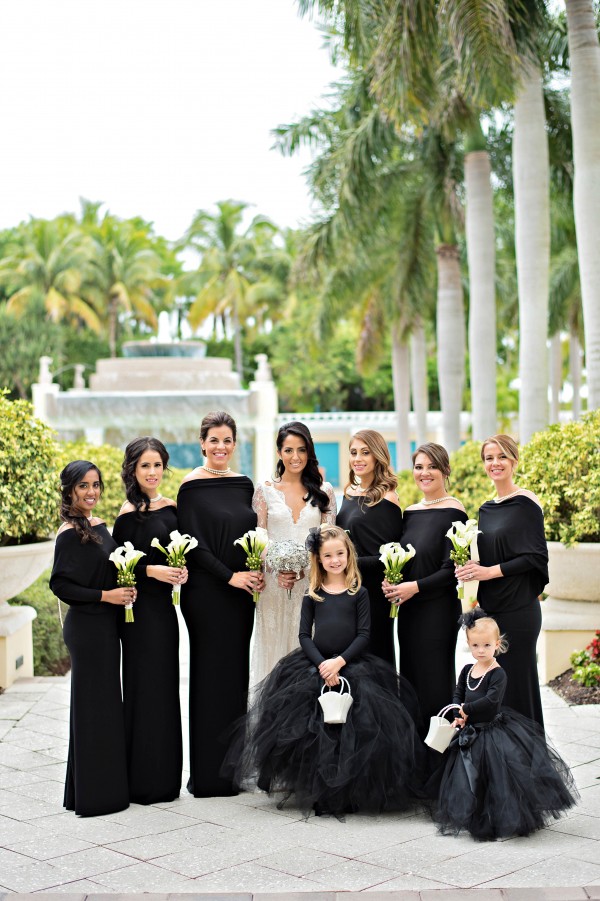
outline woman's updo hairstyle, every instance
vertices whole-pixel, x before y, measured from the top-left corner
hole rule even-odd
[[[160,440],[153,437],[145,436],[133,440],[127,445],[122,466],[121,475],[125,490],[127,499],[134,507],[137,513],[148,512],[150,508],[150,498],[140,487],[136,477],[135,471],[139,460],[142,454],[149,450],[157,452],[161,458],[164,472],[168,469],[169,454],[164,445]]]
[[[304,423],[297,421],[292,421],[284,424],[279,428],[276,440],[277,451],[281,453],[284,442],[289,435],[293,435],[299,438],[304,442],[307,452],[307,463],[300,476],[301,482],[307,492],[304,498],[305,502],[317,507],[323,513],[328,513],[330,505],[330,501],[326,492],[322,490],[323,478],[319,469],[313,440],[310,431]],[[283,462],[279,457],[276,467],[276,479],[280,480],[285,470]]]
[[[485,449],[489,444],[493,443],[497,444],[508,459],[517,464],[519,459],[519,455],[518,446],[514,439],[510,436],[505,434],[498,434],[488,438],[482,443],[481,450],[481,460],[485,461]]]
[[[100,470],[94,463],[84,460],[75,460],[66,465],[60,474],[60,490],[61,494],[60,515],[61,521],[72,525],[82,544],[90,542],[101,543],[101,539],[92,528],[86,515],[74,512],[72,496],[75,488],[90,470],[97,472],[101,495],[104,490],[104,485]]]
[[[214,411],[206,414],[201,422],[199,438],[201,442],[206,441],[210,428],[217,428],[223,426],[229,427],[232,433],[234,443],[236,442],[237,430],[235,421],[231,415],[224,411]],[[202,455],[206,456],[205,450],[201,447]]]
[[[441,445],[433,442],[429,442],[421,445],[416,449],[412,455],[413,468],[415,466],[417,457],[421,453],[426,455],[434,465],[442,474],[444,478],[444,485],[448,483],[451,470],[449,456],[447,450]]]

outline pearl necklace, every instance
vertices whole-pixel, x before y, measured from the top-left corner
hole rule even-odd
[[[469,680],[472,672],[476,665],[476,664],[473,665],[467,674],[466,684],[468,689],[473,692],[477,690],[481,684],[484,678],[489,671],[492,665],[493,661],[488,666],[483,674],[479,679],[476,685],[474,686],[471,685]]]
[[[496,504],[500,503],[515,496],[520,493],[521,489],[522,488],[518,488],[510,494],[503,496],[498,496],[493,499]]]
[[[419,502],[423,505],[426,506],[437,504],[445,500],[450,499],[456,499],[452,496],[444,496],[439,498],[430,500],[423,499]]]
[[[209,473],[214,475],[221,476],[225,476],[232,471],[229,466],[226,470],[220,470],[211,468],[204,464],[203,464],[202,468]]]
[[[159,501],[163,499],[163,494],[159,494],[154,497],[149,499],[150,504],[159,502]]]

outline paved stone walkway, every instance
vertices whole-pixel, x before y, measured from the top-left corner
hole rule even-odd
[[[327,817],[306,820],[293,808],[278,811],[273,801],[260,793],[222,799],[193,799],[184,789],[178,801],[146,807],[134,805],[122,813],[96,818],[79,818],[61,808],[67,748],[70,679],[64,678],[21,680],[0,696],[0,901],[5,893],[76,893],[80,899],[97,895],[154,892],[158,901],[184,893],[226,894],[234,901],[257,901],[261,893],[316,893],[313,901],[336,901],[335,892],[394,893],[393,901],[455,901],[465,898],[481,901],[523,901],[542,898],[563,901],[600,898],[600,707],[569,707],[548,688],[542,690],[548,732],[576,775],[582,803],[567,817],[533,836],[492,843],[475,843],[469,836],[440,837],[426,815],[349,816],[344,824]],[[182,678],[182,703],[185,711],[187,682]]]

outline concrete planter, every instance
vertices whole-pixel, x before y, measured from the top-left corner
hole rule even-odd
[[[37,614],[32,606],[10,606],[7,601],[29,587],[50,564],[53,556],[54,540],[49,539],[34,544],[0,547],[0,570],[2,577],[0,584],[0,687],[7,688],[19,677],[33,677],[33,657],[32,622]]]
[[[596,630],[600,628],[600,543],[582,543],[568,548],[558,542],[548,542],[550,581],[546,589],[548,596],[542,605],[543,621],[539,644],[539,668],[542,681],[547,682],[570,667],[570,655],[576,650],[583,649],[592,639]]]

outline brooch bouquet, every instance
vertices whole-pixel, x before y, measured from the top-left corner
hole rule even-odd
[[[384,566],[384,574],[385,578],[390,584],[397,585],[403,580],[403,576],[402,571],[406,563],[416,555],[416,551],[412,545],[408,544],[406,550],[397,542],[391,542],[379,547],[380,559]],[[398,614],[398,606],[392,602],[390,610],[390,618],[397,618]]]
[[[452,543],[453,548],[450,553],[450,557],[457,566],[463,566],[469,561],[471,554],[471,545],[477,534],[482,532],[477,528],[478,522],[473,519],[469,519],[465,524],[460,521],[454,521],[446,534]],[[457,580],[457,586],[458,598],[464,601],[464,582]]]
[[[118,547],[109,555],[109,560],[115,564],[117,568],[117,583],[119,587],[135,587],[136,581],[134,569],[139,560],[145,555],[145,553],[135,549],[130,541],[125,541],[123,546]],[[134,622],[133,607],[133,603],[125,604],[125,620],[127,623]]]
[[[234,541],[234,545],[238,544],[242,547],[246,554],[246,567],[252,571],[262,571],[262,566],[263,562],[262,557],[263,552],[267,546],[269,540],[267,530],[263,528],[258,527],[254,530],[249,530],[242,536]],[[260,596],[260,592],[254,591],[252,596],[255,603],[257,602]]]
[[[274,541],[269,543],[265,559],[266,564],[275,572],[295,572],[298,579],[300,573],[308,566],[308,552],[304,546],[290,540],[283,540],[281,541]],[[291,589],[287,589],[288,600],[291,600],[292,593]]]
[[[157,548],[166,556],[168,565],[172,567],[185,567],[186,563],[186,554],[191,550],[198,546],[198,540],[187,534],[181,534],[179,531],[175,530],[170,533],[170,542],[165,549],[161,546],[157,537],[153,538],[151,542],[151,546]],[[181,584],[173,585],[172,594],[172,601],[173,605],[180,605]]]

